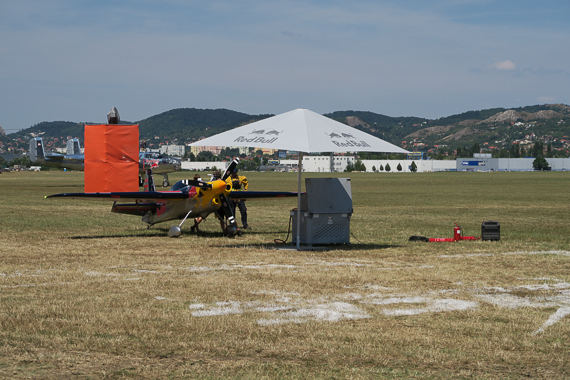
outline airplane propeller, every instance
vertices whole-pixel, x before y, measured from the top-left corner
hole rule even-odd
[[[238,231],[237,223],[236,223],[234,215],[230,206],[228,198],[224,194],[220,194],[220,199],[222,203],[222,206],[219,213],[224,215],[228,220],[228,224],[226,228],[227,234],[229,236],[234,236]]]
[[[235,158],[230,164],[223,174],[221,179],[225,181],[234,171],[239,163],[239,158]]]
[[[226,229],[228,236],[234,236],[238,231],[238,227],[234,215],[230,206],[229,200],[223,193],[219,195],[221,203],[221,207],[218,211],[218,216],[227,218],[228,222]],[[192,186],[204,189],[211,189],[213,184],[200,181],[192,180],[183,180],[184,185]],[[168,236],[171,237],[179,237],[181,234],[181,227],[192,211],[191,209],[178,226],[173,226],[169,229]],[[235,158],[230,164],[223,174],[221,180],[225,181],[234,171],[236,169],[239,162],[239,158]]]
[[[233,236],[238,233],[238,229],[237,224],[228,199],[224,194],[220,194],[220,198],[222,205],[220,214],[224,213],[223,214],[228,220],[228,224],[226,229],[228,236]],[[235,158],[230,164],[222,176],[222,180],[226,181],[226,180],[236,169],[239,162],[239,158]]]

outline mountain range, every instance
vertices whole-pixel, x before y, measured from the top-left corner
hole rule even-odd
[[[415,149],[423,150],[447,148],[451,149],[460,146],[469,146],[475,143],[485,146],[502,148],[529,138],[557,144],[564,147],[566,137],[570,136],[570,106],[563,104],[546,104],[509,109],[497,108],[475,111],[471,111],[434,120],[417,117],[392,117],[365,111],[337,111],[324,115],[331,118],[410,150]],[[139,124],[140,140],[146,140],[148,148],[163,143],[183,144],[272,116],[268,114],[253,115],[224,109],[206,109],[184,108],[171,110],[133,123]],[[32,135],[40,135],[46,140],[56,139],[63,142],[69,137],[76,137],[83,141],[83,123],[64,121],[40,122],[26,129],[7,135],[0,130],[0,142],[27,142]]]

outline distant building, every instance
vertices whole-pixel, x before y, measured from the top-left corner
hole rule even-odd
[[[215,155],[219,155],[224,147],[222,146],[190,146],[190,152],[196,156],[200,153],[204,151],[207,151],[212,153]]]
[[[279,149],[263,148],[254,148],[254,152],[258,152],[256,151],[260,150],[263,152],[264,156],[265,154],[270,155],[274,155],[278,150]]]
[[[388,163],[389,164],[391,173],[406,173],[411,172],[412,162],[414,162],[416,166],[416,172],[427,172],[450,171],[455,171],[456,166],[454,160],[390,160],[382,159],[378,160],[360,160],[366,166],[366,172],[373,172],[373,166],[377,172],[386,173],[386,171],[380,171],[381,165],[384,169]],[[401,172],[397,170],[399,164],[402,168]]]
[[[181,161],[181,170],[200,171],[213,171],[215,167],[218,170],[222,171],[222,172],[226,170],[230,163],[229,161],[210,162],[188,161]]]
[[[303,156],[303,171],[308,172],[343,172],[346,168],[348,164],[354,165],[355,160],[355,156],[333,156],[331,165],[331,156]],[[295,168],[298,164],[298,160],[286,160],[282,159],[278,161],[281,165],[285,165],[290,168]]]
[[[534,170],[532,165],[535,158],[531,157],[521,158],[491,158],[489,153],[489,157],[457,158],[456,161],[456,170],[461,171],[533,171]],[[553,171],[565,171],[570,170],[570,158],[545,158]]]
[[[233,146],[229,147],[219,146],[189,146],[190,150],[190,152],[197,156],[200,152],[205,151],[211,152],[215,155],[219,155],[224,148],[233,149],[238,149],[240,155],[243,154],[248,155],[249,151],[249,147],[241,147]]]
[[[504,171],[528,171],[532,170],[532,163],[535,158],[505,159],[487,157],[474,157],[472,158],[457,158],[456,161],[457,171],[500,171],[502,166]],[[499,165],[499,160],[501,160],[501,165]]]
[[[160,153],[165,155],[183,157],[185,154],[185,146],[183,145],[164,145],[160,146]]]
[[[392,173],[404,172],[411,172],[412,161],[416,163],[416,172],[456,171],[456,162],[452,160],[395,160],[382,159],[378,160],[361,160],[365,167],[367,172],[373,172],[374,167],[378,173],[388,173],[380,170],[381,165],[384,169],[388,163]],[[348,165],[354,165],[356,161],[356,156],[333,156],[332,165],[330,156],[305,156],[303,159],[303,172],[344,172]],[[280,165],[285,165],[290,168],[297,168],[298,160],[283,160],[279,160]],[[400,171],[396,170],[399,164],[403,170]]]
[[[415,151],[406,154],[406,158],[410,160],[420,160],[428,158],[424,156],[424,152],[420,151]]]

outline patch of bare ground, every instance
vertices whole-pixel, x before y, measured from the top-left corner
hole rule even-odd
[[[450,130],[456,126],[453,125],[450,125],[446,126],[437,126],[425,128],[417,131],[413,133],[406,136],[404,137],[407,138],[422,138],[434,134],[446,132]]]
[[[506,110],[506,111],[498,113],[491,117],[482,121],[481,123],[486,123],[501,122],[499,123],[509,122],[526,121],[540,119],[544,119],[559,118],[563,117],[563,115],[553,110],[542,110],[535,113],[530,113],[522,111]]]
[[[469,127],[461,129],[457,132],[446,137],[441,140],[446,141],[456,141],[466,136],[472,135],[478,132]]]
[[[480,122],[480,120],[474,119],[468,119],[470,120],[465,120],[458,123],[458,125],[463,126],[471,126],[476,124]]]
[[[359,118],[355,116],[348,116],[347,115],[346,120],[349,126],[355,127],[356,126],[360,126],[364,128],[369,130],[369,131],[374,133],[379,131],[377,129],[372,127],[370,124]]]
[[[348,116],[347,115],[346,120],[349,126],[354,127],[358,125],[359,125],[366,128],[370,128],[370,125],[361,119],[355,116]]]

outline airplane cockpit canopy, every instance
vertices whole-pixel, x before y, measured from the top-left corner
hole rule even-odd
[[[188,192],[191,187],[187,182],[189,180],[181,180],[177,182],[170,188],[170,191],[177,191]]]

